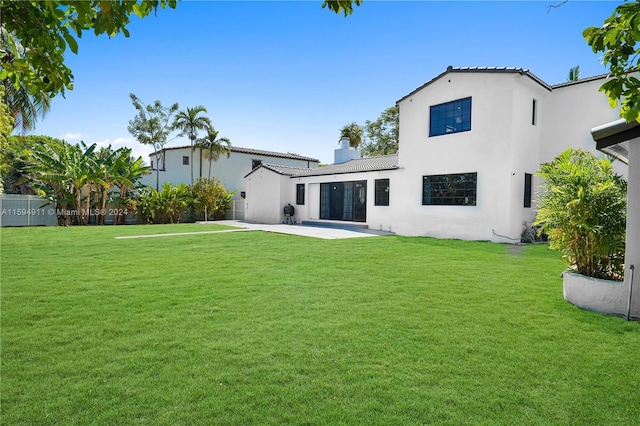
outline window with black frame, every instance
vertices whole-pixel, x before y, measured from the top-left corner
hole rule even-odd
[[[299,205],[304,205],[305,203],[305,184],[297,184],[296,189],[296,204]]]
[[[422,205],[445,205],[472,206],[476,206],[477,182],[477,172],[469,173],[439,175],[423,176],[423,190]]]
[[[460,132],[471,131],[471,97],[461,99],[437,105],[430,106],[430,128],[429,135],[430,137]]]
[[[389,179],[375,179],[375,206],[389,206]]]
[[[529,208],[531,207],[532,197],[532,179],[533,175],[525,172],[524,177],[524,205],[523,203],[524,208]]]

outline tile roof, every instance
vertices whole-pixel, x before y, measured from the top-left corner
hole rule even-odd
[[[306,161],[315,162],[319,163],[319,160],[314,158],[308,157],[293,153],[285,153],[248,148],[233,146],[230,147],[231,152],[241,153],[248,154],[269,156],[273,157],[282,158],[292,159]],[[177,150],[181,149],[190,148],[190,145],[181,145],[183,146],[167,147],[163,148],[164,151],[173,150]],[[155,152],[148,155],[155,155]]]
[[[526,75],[549,91],[552,87],[527,69],[512,67],[457,67],[449,66],[445,71],[428,81],[400,99],[395,103],[397,104],[407,98],[449,73],[502,73]]]
[[[309,168],[304,168],[284,166],[264,163],[260,166],[285,176],[298,177],[317,176],[363,172],[398,169],[398,154],[379,156],[352,160],[341,164],[337,164],[329,165],[313,169]],[[249,175],[259,168],[256,168],[244,177]]]
[[[570,81],[557,84],[551,86],[552,88],[553,89],[560,88],[564,87],[592,81],[602,79],[609,77],[609,74],[601,74],[599,75],[593,76],[579,79],[574,81]]]

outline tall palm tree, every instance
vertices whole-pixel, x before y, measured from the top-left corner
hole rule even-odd
[[[181,111],[177,113],[173,124],[174,128],[180,130],[180,136],[186,136],[190,139],[191,147],[190,163],[191,173],[191,184],[193,184],[193,160],[194,144],[197,138],[197,134],[199,130],[204,130],[211,126],[211,122],[209,118],[203,115],[198,115],[201,113],[206,113],[207,111],[205,107],[199,104],[198,106]],[[200,176],[202,175],[201,158],[200,159]]]
[[[9,109],[10,114],[14,117],[14,129],[21,128],[22,133],[34,129],[38,116],[43,116],[50,110],[50,98],[48,94],[42,91],[31,95],[23,86],[15,87],[11,80],[7,78],[1,82],[5,89],[4,99]],[[12,33],[8,32],[3,26],[0,26],[0,49],[4,54],[1,58],[1,64],[12,63],[17,59],[21,59],[25,57],[25,49]]]
[[[207,130],[207,135],[196,142],[202,153],[202,149],[206,150],[204,155],[209,159],[208,179],[211,179],[211,167],[212,161],[217,161],[221,154],[226,154],[227,158],[230,156],[231,150],[231,143],[229,139],[225,137],[218,138],[219,131],[218,131],[211,125]]]
[[[350,146],[354,148],[358,148],[362,141],[362,127],[355,123],[354,121],[343,126],[340,131],[340,136],[349,138],[350,142]]]

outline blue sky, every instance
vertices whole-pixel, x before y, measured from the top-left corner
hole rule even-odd
[[[425,1],[366,1],[347,19],[321,8],[321,0],[313,1],[181,1],[175,10],[159,10],[157,17],[133,18],[128,39],[120,35],[111,39],[87,33],[80,39],[78,56],[68,52],[67,61],[75,76],[74,90],[53,100],[52,110],[31,133],[63,138],[68,141],[129,146],[148,161],[149,148],[136,143],[126,129],[135,112],[128,95],[131,91],[146,102],[179,103],[181,108],[204,105],[215,127],[236,146],[302,154],[331,164],[342,125],[352,121],[375,120],[384,109],[394,105],[397,100],[450,66],[507,66],[527,68],[550,84],[565,82],[570,67],[580,65],[581,77],[606,73],[599,56],[593,53],[581,35],[584,27],[601,25],[619,2],[571,1],[547,13],[548,5],[556,1],[441,2]],[[187,139],[177,138],[166,146],[188,144]]]

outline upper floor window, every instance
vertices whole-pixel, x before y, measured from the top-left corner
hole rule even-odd
[[[439,175],[423,176],[423,192],[422,205],[453,205],[476,206],[477,180],[477,172],[470,173]]]
[[[466,131],[471,131],[471,97],[470,97],[432,106],[430,108],[430,129],[429,136],[435,136]]]
[[[183,165],[189,165],[189,157],[187,156],[183,156],[182,159]]]
[[[299,205],[304,205],[305,203],[305,184],[297,184],[296,191],[296,204]]]
[[[534,99],[532,101],[532,125],[537,125],[537,101],[538,100]]]
[[[262,164],[262,160],[254,160],[256,159],[252,160],[252,170],[258,167]]]
[[[390,179],[375,179],[375,206],[389,206],[389,185]]]

